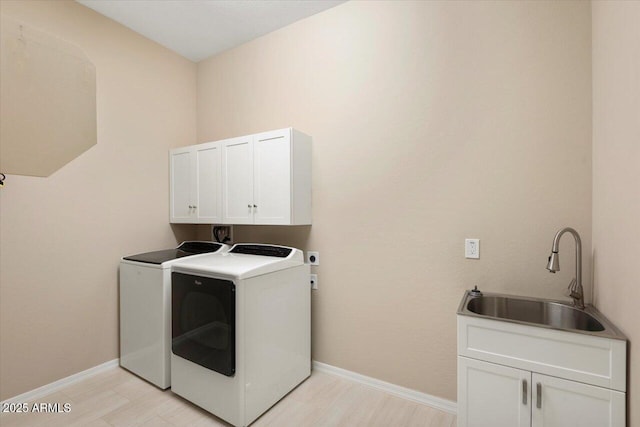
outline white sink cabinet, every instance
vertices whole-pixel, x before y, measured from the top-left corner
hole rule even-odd
[[[626,340],[609,338],[458,314],[458,427],[625,427],[626,380]]]

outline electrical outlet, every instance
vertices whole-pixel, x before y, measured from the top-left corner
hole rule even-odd
[[[311,288],[317,290],[318,288],[318,281],[317,274],[310,274],[310,280]]]
[[[479,239],[465,239],[465,257],[469,259],[480,259]]]
[[[307,256],[306,262],[307,264],[316,266],[320,265],[319,256],[319,252],[308,251],[306,254]]]

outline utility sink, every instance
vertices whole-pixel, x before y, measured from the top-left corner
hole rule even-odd
[[[480,315],[544,325],[559,329],[575,329],[585,331],[604,331],[604,327],[598,320],[581,310],[555,302],[541,301],[495,296],[482,296],[470,300],[467,305],[468,310]]]
[[[484,293],[480,296],[476,296],[470,293],[465,293],[457,314],[474,316],[563,330],[613,338],[626,339],[601,313],[588,304],[583,311],[563,302],[536,298]]]
[[[458,427],[484,426],[501,427],[524,426],[571,426],[624,427],[627,396],[627,339],[609,321],[592,306],[579,309],[567,302],[509,295],[483,293],[475,289],[464,294],[457,313],[458,415]]]

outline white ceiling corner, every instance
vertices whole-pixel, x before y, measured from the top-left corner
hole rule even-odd
[[[78,2],[195,62],[200,61],[223,51],[237,46],[302,19],[342,3],[346,0],[75,0]]]

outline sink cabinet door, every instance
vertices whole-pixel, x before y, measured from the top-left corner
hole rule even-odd
[[[531,423],[531,372],[458,356],[458,427],[529,427]]]
[[[532,413],[532,427],[625,427],[625,393],[576,382],[534,373],[532,377],[533,404]]]

